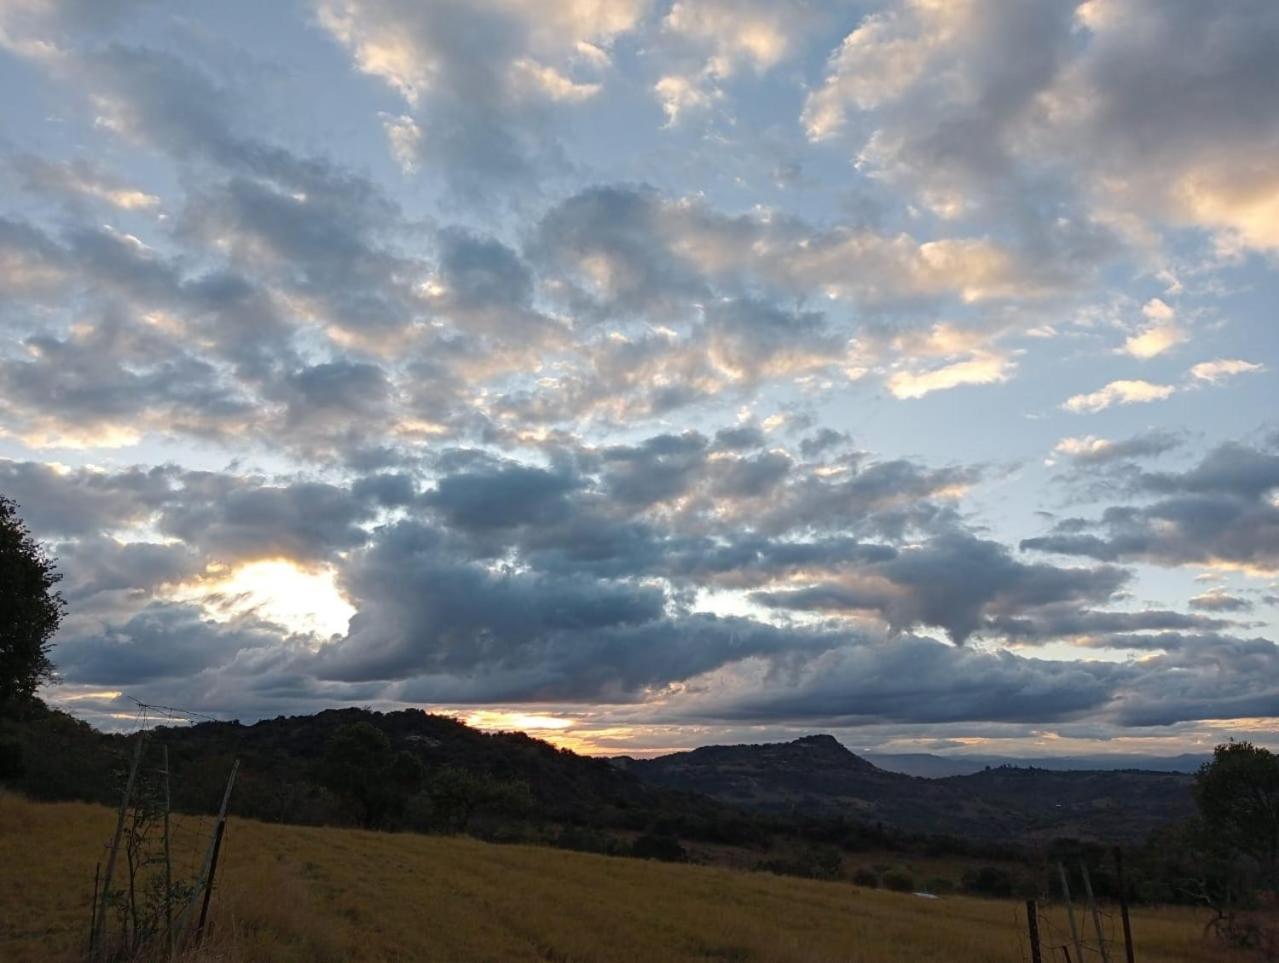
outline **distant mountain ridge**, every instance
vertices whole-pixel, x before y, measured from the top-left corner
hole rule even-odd
[[[1192,812],[1191,777],[1185,773],[1130,770],[1060,771],[1029,767],[1002,766],[961,774],[926,778],[886,770],[847,749],[831,735],[815,735],[784,743],[706,747],[651,759],[623,759],[617,763],[651,785],[703,794],[738,807],[768,811],[843,815],[912,830],[985,838],[1074,836],[1103,839],[1136,839],[1165,822],[1186,817]]]
[[[878,767],[887,771],[928,778],[973,774],[988,768],[1007,766],[1058,771],[1100,771],[1133,770],[1160,772],[1194,773],[1212,757],[1206,754],[1183,754],[1172,756],[1107,754],[1092,756],[1015,757],[992,755],[944,755],[928,753],[886,753],[864,752],[860,756]]]

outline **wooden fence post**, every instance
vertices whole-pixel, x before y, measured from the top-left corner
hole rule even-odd
[[[175,957],[176,951],[172,913],[172,867],[170,833],[170,816],[171,800],[168,746],[162,746],[164,769],[164,807],[163,820],[165,880],[164,902],[168,956],[171,961]]]
[[[229,801],[239,766],[239,760],[235,759],[223,795],[210,847],[201,876],[202,894],[198,889],[196,893],[202,896],[201,912],[195,940],[200,939],[210,901],[213,878],[226,820]],[[183,913],[179,923],[180,934],[184,934],[195,908],[193,895],[192,901]]]
[[[1037,914],[1037,905],[1035,899],[1027,899],[1026,904],[1027,919],[1032,959],[1032,963],[1042,963],[1042,959]]]
[[[1124,938],[1126,963],[1135,963],[1134,956],[1134,950],[1129,913],[1126,882],[1124,877],[1122,851],[1119,846],[1115,846],[1113,851],[1116,867],[1121,917]]]
[[[101,863],[100,861],[95,864],[95,871],[93,885],[93,895],[91,903],[91,924],[89,933],[88,956],[92,958],[94,950],[94,941],[96,933],[96,929]]]
[[[1106,948],[1106,942],[1090,879],[1088,869],[1084,861],[1080,860],[1080,868],[1087,898],[1094,925],[1094,929],[1098,940],[1098,947],[1103,963],[1109,963],[1109,955]]]
[[[1082,945],[1079,936],[1071,898],[1067,872],[1063,862],[1058,861],[1058,867],[1065,900],[1072,940],[1077,957],[1082,963],[1083,959]]]
[[[95,952],[103,950],[102,939],[110,893],[110,886],[119,847],[123,832],[125,819],[141,757],[147,730],[140,730],[118,813],[117,822],[109,852],[103,882],[93,941]]]

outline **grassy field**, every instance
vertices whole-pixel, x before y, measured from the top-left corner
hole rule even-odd
[[[982,963],[1027,960],[1022,904],[957,897],[934,900],[855,887],[699,866],[664,864],[530,847],[493,845],[465,839],[270,825],[232,819],[227,835],[208,960],[472,960],[639,961],[643,960],[942,961]],[[7,961],[74,959],[85,943],[94,866],[114,823],[111,811],[82,804],[38,804],[0,793],[0,959]],[[1202,916],[1181,909],[1140,910],[1133,915],[1139,959],[1144,962],[1232,959],[1202,937]],[[1064,917],[1054,914],[1050,927],[1058,934],[1067,932]]]

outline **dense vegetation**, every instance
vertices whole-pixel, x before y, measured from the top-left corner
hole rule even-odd
[[[683,858],[689,842],[764,853],[780,837],[792,843],[788,867],[800,875],[826,876],[831,852],[908,851],[1006,859],[1018,855],[1018,848],[998,842],[973,842],[938,834],[908,832],[843,816],[745,811],[698,794],[652,786],[608,760],[580,756],[521,733],[481,733],[452,718],[410,710],[382,713],[353,708],[268,720],[250,726],[221,721],[152,730],[149,741],[168,746],[175,809],[207,813],[215,807],[233,758],[242,762],[232,801],[232,813],[266,821],[431,832],[462,832],[493,841],[545,842],[570,848],[671,859]],[[66,714],[32,702],[20,719],[0,720],[0,742],[11,746],[7,785],[35,799],[115,803],[132,737],[100,733]]]
[[[49,656],[53,636],[61,622],[65,604],[54,588],[61,578],[52,560],[34,539],[19,516],[14,502],[0,494],[0,713],[10,701],[29,699],[41,683],[54,678],[54,668]]]

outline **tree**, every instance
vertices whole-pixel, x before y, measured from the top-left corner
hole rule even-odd
[[[340,727],[328,741],[318,772],[319,781],[334,793],[355,804],[362,825],[375,826],[388,808],[390,791],[387,780],[393,757],[390,740],[382,730],[367,722],[361,721]]]
[[[1202,766],[1196,776],[1194,792],[1203,822],[1224,846],[1255,859],[1266,883],[1272,886],[1279,884],[1279,756],[1266,749],[1247,742],[1233,742],[1215,747],[1213,759]]]
[[[33,538],[18,515],[16,503],[0,494],[0,706],[16,701],[28,701],[41,683],[57,678],[48,653],[64,612],[64,601],[54,587],[61,577],[53,561]]]

